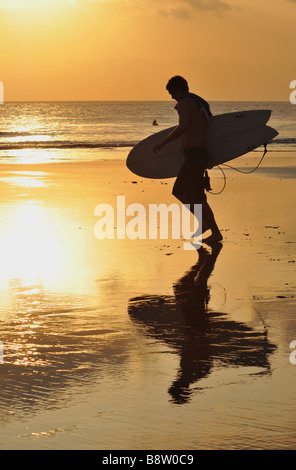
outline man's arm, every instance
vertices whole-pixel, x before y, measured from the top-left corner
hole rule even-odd
[[[171,133],[161,142],[155,145],[154,150],[155,153],[160,150],[167,144],[183,135],[187,128],[189,123],[189,111],[188,102],[187,104],[185,99],[182,103],[179,103],[178,107],[179,121],[179,125],[171,131]]]

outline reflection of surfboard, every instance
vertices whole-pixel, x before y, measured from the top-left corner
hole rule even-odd
[[[209,168],[221,164],[245,154],[256,148],[267,143],[279,133],[270,127],[265,125],[269,119],[271,112],[270,110],[251,110],[239,112],[218,115],[211,118],[208,128],[207,139],[207,147],[209,155]],[[182,137],[174,141],[169,143],[160,151],[155,154],[153,150],[155,145],[163,140],[175,127],[172,127],[156,133],[148,137],[140,142],[132,149],[127,158],[127,167],[134,173],[140,176],[150,178],[168,178],[177,176],[184,161],[182,142]]]

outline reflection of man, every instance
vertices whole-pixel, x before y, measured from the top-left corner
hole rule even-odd
[[[213,335],[207,333],[211,331],[210,317],[208,315],[208,304],[210,296],[210,291],[208,287],[208,280],[214,268],[218,256],[222,248],[222,243],[213,243],[211,253],[201,246],[199,250],[199,258],[197,263],[174,285],[174,289],[176,304],[181,307],[188,330],[187,334],[184,334],[180,349],[180,366],[177,377],[169,389],[169,392],[175,403],[180,404],[187,402],[191,396],[190,385],[209,375],[212,369],[214,361],[213,347],[212,345]]]
[[[169,80],[166,88],[171,95],[177,102],[176,108],[179,116],[179,125],[161,142],[156,145],[154,149],[155,152],[159,151],[168,143],[183,135],[183,142],[185,161],[176,180],[173,190],[173,194],[184,204],[190,204],[190,209],[194,214],[194,204],[202,204],[203,218],[202,222],[203,226],[203,232],[211,230],[211,235],[203,241],[210,242],[217,242],[222,240],[222,235],[215,220],[214,215],[208,203],[204,188],[204,173],[208,165],[208,156],[206,146],[206,135],[208,120],[211,115],[208,103],[201,98],[189,92],[188,83],[183,77],[175,76]]]
[[[172,401],[176,404],[182,404],[188,402],[191,398],[193,391],[204,385],[198,383],[205,378],[214,370],[216,364],[230,366],[252,367],[251,372],[253,376],[254,367],[262,368],[261,373],[270,373],[270,366],[269,357],[277,347],[269,341],[265,332],[260,332],[255,330],[243,323],[229,319],[226,314],[209,308],[210,292],[209,279],[213,272],[216,261],[223,246],[221,243],[212,243],[211,248],[202,246],[198,249],[198,262],[174,284],[174,296],[145,295],[130,299],[128,310],[131,319],[137,323],[144,325],[144,331],[147,336],[168,345],[180,356],[180,365],[175,379],[168,390]]]

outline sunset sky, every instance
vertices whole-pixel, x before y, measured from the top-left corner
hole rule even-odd
[[[187,78],[191,91],[202,95],[209,100],[289,100],[289,83],[296,78],[295,55],[296,33],[295,23],[296,13],[296,0],[27,0],[0,0],[0,22],[1,56],[0,81],[4,83],[5,101],[80,100],[163,100],[170,99],[164,87],[172,75],[179,74]]]

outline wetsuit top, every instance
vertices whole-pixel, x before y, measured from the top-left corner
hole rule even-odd
[[[204,99],[197,95],[189,92],[187,92],[181,99],[181,100],[187,98],[187,97],[191,97],[195,99],[198,103],[200,107],[201,111],[205,113],[208,121],[211,119],[209,118],[213,116],[212,115],[208,102],[204,100]],[[176,110],[178,105],[178,103],[175,108]]]

